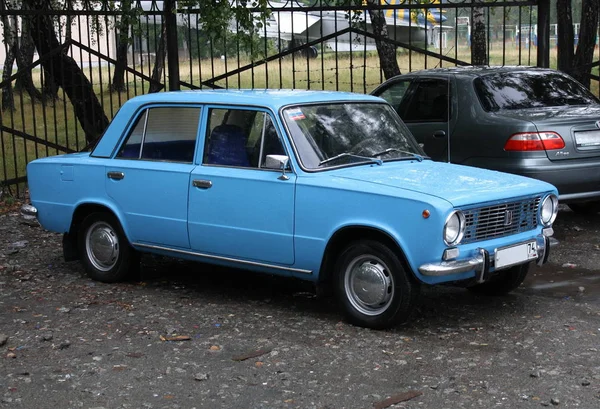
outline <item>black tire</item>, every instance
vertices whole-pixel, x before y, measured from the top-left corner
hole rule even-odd
[[[484,283],[478,284],[468,287],[469,290],[475,293],[484,295],[495,296],[505,295],[519,287],[525,279],[530,269],[531,263],[520,265],[509,268],[503,271],[499,272],[488,281]]]
[[[384,244],[373,240],[360,240],[350,244],[341,252],[335,265],[334,278],[334,288],[338,300],[348,321],[353,324],[363,327],[378,329],[388,328],[406,321],[415,305],[420,291],[420,285],[404,268],[397,254]],[[367,294],[364,287],[371,283],[371,294]],[[361,289],[363,293],[356,293],[357,288]]]
[[[89,277],[100,282],[111,283],[123,281],[137,273],[139,269],[139,258],[134,249],[130,246],[118,220],[114,215],[104,212],[96,212],[88,215],[81,224],[78,234],[78,244],[80,257]]]
[[[600,210],[600,201],[589,201],[591,202],[573,203],[568,204],[568,207],[574,212],[583,215],[592,215],[597,214]]]

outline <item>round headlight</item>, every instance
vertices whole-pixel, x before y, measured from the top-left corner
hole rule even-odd
[[[539,211],[541,224],[547,227],[551,225],[554,221],[557,215],[558,209],[558,199],[556,195],[550,194],[543,199],[540,206]]]
[[[465,227],[465,218],[462,212],[457,210],[451,213],[448,217],[445,224],[444,229],[443,235],[445,243],[450,246],[458,244],[462,239],[464,233]]]

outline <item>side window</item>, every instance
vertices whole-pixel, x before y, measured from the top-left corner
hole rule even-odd
[[[404,100],[399,111],[400,115],[404,121],[408,123],[415,122],[448,122],[449,113],[449,98],[450,98],[448,81],[440,79],[419,80],[409,101]]]
[[[269,114],[261,111],[238,109],[210,109],[205,151],[203,164],[255,168],[262,168],[267,154],[284,154],[284,149]]]
[[[384,99],[397,111],[399,110],[400,104],[412,80],[405,80],[403,81],[394,82],[391,86],[386,89],[380,94],[378,96]]]
[[[200,108],[180,107],[159,107],[147,109],[139,118],[137,123],[116,157],[121,158],[130,158],[150,160],[158,160],[189,163],[193,162],[200,116]]]

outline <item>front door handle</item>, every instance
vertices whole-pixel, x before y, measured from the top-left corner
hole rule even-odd
[[[122,180],[124,177],[125,176],[123,172],[112,171],[107,173],[108,178],[115,180]]]
[[[438,130],[433,133],[433,137],[436,138],[442,138],[446,136],[446,132],[442,130]]]
[[[193,180],[193,186],[202,189],[207,189],[212,187],[212,182],[209,180]]]

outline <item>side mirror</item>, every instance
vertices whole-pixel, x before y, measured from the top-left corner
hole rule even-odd
[[[288,180],[289,178],[285,173],[289,165],[289,157],[284,155],[266,155],[265,166],[267,169],[271,169],[282,170],[282,175],[278,178],[281,180]]]

